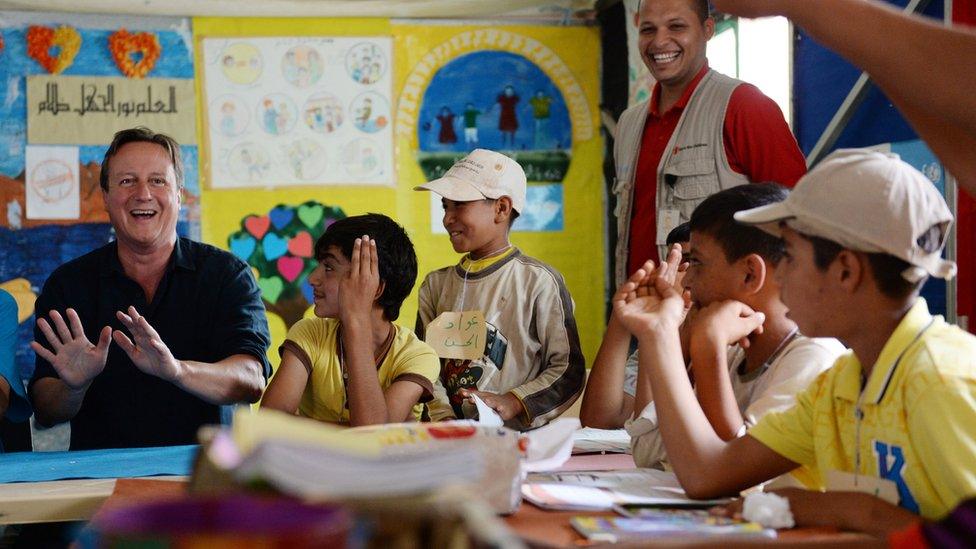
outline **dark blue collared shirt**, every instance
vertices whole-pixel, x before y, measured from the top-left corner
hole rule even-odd
[[[179,237],[166,271],[151,302],[147,302],[142,288],[125,274],[114,242],[60,266],[48,279],[36,303],[36,316],[48,318],[48,311],[56,310],[64,316],[68,306],[77,310],[88,340],[95,344],[102,328],[107,325],[130,336],[116,316],[117,311],[125,312],[131,304],[153,326],[176,359],[214,363],[236,354],[250,354],[263,364],[265,377],[271,372],[265,353],[271,341],[261,294],[248,264],[223,250]],[[195,443],[197,428],[208,423],[220,423],[220,407],[206,402],[168,382],[140,371],[118,345],[112,341],[105,370],[92,381],[78,414],[71,420],[71,450],[103,448],[181,445]],[[59,376],[46,360],[38,356],[30,389],[39,378]],[[46,338],[35,325],[35,340],[49,347]]]

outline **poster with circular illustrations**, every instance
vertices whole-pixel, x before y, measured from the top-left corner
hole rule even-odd
[[[202,40],[206,116],[210,173],[211,188],[264,187],[329,184],[393,185],[394,181],[392,106],[392,39],[388,37],[253,37],[245,38],[206,38]]]

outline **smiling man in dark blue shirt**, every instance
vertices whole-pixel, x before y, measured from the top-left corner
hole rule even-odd
[[[177,143],[167,136],[139,128],[117,133],[102,163],[101,188],[117,240],[59,267],[48,279],[36,304],[35,341],[31,345],[37,354],[36,370],[30,386],[36,418],[44,426],[71,420],[71,449],[158,446],[193,443],[200,425],[219,422],[219,405],[255,401],[260,397],[269,368],[265,355],[270,340],[260,292],[248,265],[231,255],[214,247],[177,237],[176,226],[182,191],[182,163]]]

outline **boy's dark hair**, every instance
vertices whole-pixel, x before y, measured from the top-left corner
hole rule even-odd
[[[511,211],[509,221],[509,228],[511,228],[514,224],[517,219],[520,215],[521,214],[517,211],[511,208]]]
[[[686,242],[690,241],[690,233],[691,231],[689,222],[684,222],[673,228],[666,237],[666,245],[670,247],[677,243]]]
[[[116,133],[103,158],[99,179],[100,185],[103,191],[108,191],[108,182],[110,161],[118,152],[121,147],[127,144],[135,142],[147,142],[161,146],[166,150],[172,162],[178,187],[183,187],[184,178],[184,168],[179,144],[170,136],[154,132],[148,128],[141,126],[120,131]]]
[[[916,282],[911,282],[902,276],[903,271],[912,267],[910,263],[889,254],[881,253],[865,253],[871,267],[872,275],[879,290],[887,297],[898,300],[904,299],[919,291],[928,279],[928,274]],[[840,243],[819,237],[798,233],[802,237],[811,242],[813,249],[813,258],[815,266],[821,271],[825,271],[844,248]],[[944,234],[943,226],[935,225],[918,239],[918,245],[927,252],[933,252],[941,246]]]
[[[376,241],[379,276],[385,287],[377,302],[383,309],[385,318],[390,321],[395,321],[398,317],[402,303],[409,295],[416,281],[418,268],[414,247],[404,228],[385,215],[372,213],[349,217],[336,221],[330,225],[317,241],[315,247],[315,258],[320,261],[324,258],[330,245],[337,247],[347,259],[351,259],[355,240],[365,235]]]
[[[731,263],[754,252],[773,265],[777,265],[783,257],[785,250],[783,241],[756,227],[742,224],[736,221],[733,216],[737,212],[784,201],[788,195],[787,189],[775,183],[759,183],[739,185],[716,193],[707,198],[694,210],[688,223],[691,232],[698,232],[706,234],[715,239],[723,250],[727,261]]]
[[[711,15],[710,5],[708,0],[690,0],[690,7],[697,13],[700,22],[704,23]],[[637,11],[639,14],[642,3],[649,0],[642,0],[638,3]]]

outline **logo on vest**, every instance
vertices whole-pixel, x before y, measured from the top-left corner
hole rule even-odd
[[[692,149],[701,148],[707,148],[709,145],[706,143],[699,143],[695,144],[682,146],[676,146],[673,148],[672,155],[676,155],[684,151]]]
[[[900,499],[900,506],[914,513],[919,514],[918,504],[903,477],[903,473],[906,465],[902,447],[875,440],[873,446],[878,465],[878,476],[896,483]]]

